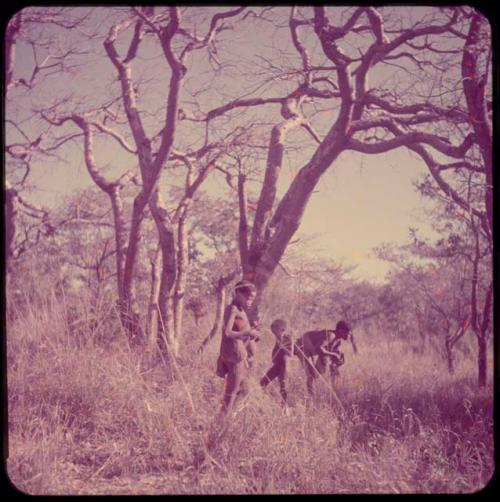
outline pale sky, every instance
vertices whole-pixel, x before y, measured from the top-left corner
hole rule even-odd
[[[433,234],[423,218],[422,208],[429,206],[415,190],[411,182],[426,172],[425,166],[402,149],[378,155],[364,155],[353,152],[343,152],[322,178],[306,209],[298,235],[306,237],[306,242],[301,245],[304,253],[330,258],[334,261],[356,266],[355,277],[377,281],[381,281],[388,268],[387,264],[370,256],[371,249],[385,242],[403,243],[408,240],[408,227],[418,227],[425,236]],[[209,86],[199,100],[205,112],[228,98],[241,96],[244,88],[251,87],[252,65],[259,64],[259,54],[272,55],[279,48],[287,48],[285,65],[297,59],[289,44],[289,35],[286,27],[271,33],[264,27],[262,33],[255,33],[250,25],[236,33],[242,49],[237,52],[236,45],[222,46],[220,57],[232,57],[251,70],[244,81],[235,80],[231,75],[220,85]],[[67,164],[54,160],[36,166],[29,181],[38,189],[30,196],[39,203],[55,207],[68,193],[92,184],[84,164],[81,147],[76,144],[65,152]],[[58,84],[61,92],[83,92],[82,96],[99,96],[115,78],[114,69],[105,55],[89,58],[84,72],[85,78]],[[125,156],[113,145],[96,149],[96,157],[100,165],[110,165],[119,171],[134,167],[130,157]],[[299,169],[308,158],[307,153],[286,158],[281,177],[278,196],[282,196],[291,179],[291,174]],[[159,71],[152,50],[150,59],[144,58],[135,69],[135,74],[149,76]],[[139,96],[145,102],[164,102],[165,85],[160,82],[148,89],[148,96]],[[395,69],[377,66],[370,79],[371,86],[391,77]],[[26,47],[18,47],[18,70],[29,73],[30,50]],[[188,89],[196,84],[196,72],[203,74],[207,62],[195,55],[192,63],[195,74],[188,73],[194,80],[186,79]],[[275,105],[258,112],[270,122],[280,119]],[[313,54],[321,54],[315,37],[304,33],[304,41]],[[223,180],[213,180],[204,189],[217,196],[224,185]],[[275,96],[282,94],[276,86],[253,95]],[[430,9],[405,7],[401,10],[410,11],[417,18]],[[329,114],[324,123],[325,131],[331,124],[333,115]],[[32,103],[43,99],[41,94],[30,97]],[[296,85],[285,81],[284,86]],[[54,87],[46,92],[54,94]],[[22,103],[26,110],[30,103]],[[7,108],[7,119],[12,111]],[[94,87],[95,95],[90,92]]]

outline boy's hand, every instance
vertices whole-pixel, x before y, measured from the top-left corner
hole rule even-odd
[[[338,352],[340,353],[335,354],[334,359],[335,364],[338,366],[340,366],[344,364],[345,362],[344,354],[342,352]]]
[[[259,341],[260,339],[260,332],[258,329],[254,328],[252,328],[249,333],[250,333],[251,340],[252,339],[256,341]]]

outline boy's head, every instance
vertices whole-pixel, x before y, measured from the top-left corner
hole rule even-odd
[[[256,286],[252,283],[246,280],[242,280],[237,283],[234,288],[234,292],[235,298],[240,305],[246,308],[250,308],[255,299],[257,291]]]
[[[350,326],[345,321],[341,320],[337,323],[335,330],[335,334],[339,337],[345,340],[347,339],[350,332]]]
[[[271,331],[276,335],[282,335],[286,330],[287,326],[286,322],[282,319],[275,319],[271,324]]]

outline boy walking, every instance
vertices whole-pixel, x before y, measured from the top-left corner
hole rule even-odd
[[[260,385],[264,388],[277,377],[280,385],[280,394],[283,400],[283,404],[287,404],[287,393],[286,389],[287,377],[287,367],[289,358],[293,355],[293,342],[291,337],[286,334],[287,324],[283,319],[275,319],[271,325],[271,330],[275,337],[276,341],[272,351],[272,366],[260,381]]]

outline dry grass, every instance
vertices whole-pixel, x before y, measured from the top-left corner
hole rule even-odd
[[[443,361],[433,355],[420,356],[407,351],[403,344],[383,342],[358,334],[359,355],[353,355],[346,346],[346,364],[336,390],[348,414],[342,418],[331,405],[326,384],[318,385],[315,401],[306,408],[304,378],[297,360],[292,362],[290,389],[292,406],[287,414],[279,404],[276,393],[263,393],[255,382],[268,367],[272,339],[261,341],[250,394],[240,407],[210,459],[203,448],[219,407],[223,381],[213,374],[218,341],[213,341],[202,356],[190,355],[208,329],[207,324],[198,332],[188,325],[180,370],[183,379],[172,380],[163,362],[150,363],[143,354],[129,349],[118,328],[111,319],[104,330],[109,334],[105,346],[90,328],[77,339],[68,330],[64,305],[53,298],[37,308],[27,309],[8,330],[9,455],[7,472],[16,487],[29,494],[270,493],[438,493],[473,492],[483,487],[493,474],[492,388],[477,390],[474,361],[460,360],[454,377],[446,374]]]

